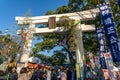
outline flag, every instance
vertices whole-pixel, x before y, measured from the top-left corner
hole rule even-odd
[[[101,15],[103,24],[104,26],[104,30],[106,34],[108,41],[108,42],[110,46],[110,50],[112,57],[113,61],[116,62],[120,62],[120,55],[119,44],[119,40],[115,27],[115,25],[112,15],[110,11],[111,11],[109,5],[110,4],[100,4],[98,7]]]
[[[99,47],[98,45],[99,49],[99,53],[100,59],[101,68],[103,69],[107,69],[105,60],[104,55],[104,54],[106,51],[105,46],[105,42],[104,33],[102,28],[97,28],[96,30],[97,34],[98,42]]]
[[[118,5],[120,9],[120,0],[118,0]]]

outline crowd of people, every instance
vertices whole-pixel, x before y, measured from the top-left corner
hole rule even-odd
[[[11,71],[8,75],[8,79],[7,80],[76,80],[76,72],[75,68],[63,67],[65,68],[61,67],[59,67],[52,69],[54,68],[49,67],[45,68],[47,67],[38,67],[34,69],[29,69],[31,68],[25,67],[21,68],[20,72],[18,72],[16,67],[13,67]],[[0,80],[6,80],[3,76],[4,76],[4,72],[2,72],[4,71],[0,72]]]
[[[76,69],[71,67],[59,67],[53,68],[49,66],[46,67],[44,66],[40,67],[32,68],[25,67],[21,68],[19,72],[16,67],[10,68],[12,69],[8,71],[11,72],[7,75],[9,75],[7,80],[76,80]],[[100,68],[99,70],[96,66],[94,69],[94,71],[91,67],[87,66],[85,71],[86,73],[85,80],[106,80],[102,78],[103,73],[102,72]],[[2,71],[0,71],[0,80],[5,80],[3,76],[4,76],[4,72]]]
[[[5,76],[5,75],[4,71],[0,70],[0,80],[77,80],[76,77],[77,73],[76,75],[76,68],[70,67],[66,66],[68,67],[57,67],[53,68],[49,66],[45,67],[47,66],[40,66],[42,67],[31,68],[27,67],[23,67],[19,70],[18,71],[18,67],[13,67],[8,71],[8,75],[6,79]],[[111,76],[104,76],[104,74],[101,68],[96,67],[96,65],[93,69],[91,66],[86,66],[85,71],[85,73],[84,80],[113,80],[109,77]],[[118,80],[120,79],[115,79]]]

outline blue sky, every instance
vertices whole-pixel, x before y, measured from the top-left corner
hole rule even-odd
[[[58,7],[63,5],[67,5],[68,1],[69,0],[0,0],[0,31],[4,32],[7,28],[9,29],[9,33],[17,33],[15,32],[17,29],[17,27],[15,27],[17,24],[15,20],[15,16],[25,16],[26,12],[28,12],[30,9],[31,11],[32,16],[40,16],[45,14],[46,12],[46,11],[50,10],[55,11]]]
[[[49,10],[55,11],[59,6],[66,5],[68,4],[68,0],[0,0],[0,31],[2,31],[4,33],[6,29],[8,29],[8,33],[12,34],[16,34],[17,29],[16,25],[17,27],[17,22],[15,20],[15,16],[25,16],[26,12],[28,12],[30,9],[32,16],[41,16],[43,15]],[[33,47],[36,42],[40,42],[38,41],[33,41],[32,46]],[[48,52],[44,52],[49,55],[53,52],[46,53]],[[59,49],[58,47],[57,49]]]

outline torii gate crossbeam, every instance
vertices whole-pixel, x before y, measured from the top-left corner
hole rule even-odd
[[[94,9],[83,11],[71,13],[59,14],[51,15],[39,16],[33,17],[29,17],[29,20],[32,20],[30,22],[34,24],[41,23],[47,23],[50,16],[51,17],[56,17],[56,21],[58,21],[60,17],[65,16],[67,16],[72,19],[77,20],[85,21],[90,20],[94,20],[96,16],[99,12],[100,11],[96,8],[97,9]],[[18,23],[19,24],[24,24],[25,22],[26,17],[19,17],[18,15],[15,19]],[[26,22],[29,23],[29,22],[30,21]]]

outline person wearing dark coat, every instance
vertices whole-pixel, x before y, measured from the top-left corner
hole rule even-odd
[[[4,75],[4,71],[0,70],[0,80],[5,80]]]
[[[39,80],[40,72],[39,68],[36,68],[32,75],[32,76],[30,80]]]
[[[71,68],[67,68],[67,80],[71,80],[72,78],[71,73],[72,75],[72,73],[70,69]]]
[[[57,80],[57,74],[55,69],[52,69],[51,76],[51,80]]]
[[[16,72],[16,68],[14,67],[13,66],[12,71],[9,75],[9,76],[8,80],[18,80],[18,73]]]

